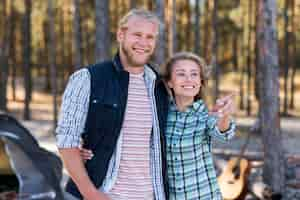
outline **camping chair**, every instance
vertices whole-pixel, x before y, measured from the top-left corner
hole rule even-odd
[[[26,128],[25,128],[14,118],[4,114],[0,114],[0,140],[4,144],[4,148],[10,163],[11,169],[15,174],[19,183],[17,193],[17,199],[27,200],[31,199],[48,200],[64,200],[66,199],[60,185],[60,183],[62,176],[62,163],[58,156],[40,147],[35,139]],[[7,171],[11,173],[10,169]]]

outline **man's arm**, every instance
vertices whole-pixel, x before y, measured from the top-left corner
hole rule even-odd
[[[94,185],[91,181],[84,166],[83,160],[82,159],[80,155],[80,151],[79,148],[61,148],[60,147],[59,152],[63,160],[65,166],[70,176],[76,185],[83,197],[87,200],[107,200],[109,199],[105,194],[100,192]]]
[[[89,104],[90,90],[90,75],[87,69],[83,69],[74,73],[70,78],[66,88],[63,96],[61,109],[60,116],[56,130],[57,147],[58,147],[61,157],[68,172],[70,176],[76,185],[78,189],[84,198],[88,200],[107,200],[108,198],[96,188],[90,179],[85,168],[81,157],[79,148],[80,146],[81,135],[84,131],[85,124],[87,116]]]

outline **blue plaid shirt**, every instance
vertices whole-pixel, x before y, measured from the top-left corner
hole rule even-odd
[[[235,124],[231,122],[229,129],[223,133],[220,132],[217,126],[217,121],[216,117],[208,115],[208,109],[202,100],[198,100],[191,105],[185,112],[178,111],[175,104],[171,101],[169,105],[169,112],[166,127],[167,161],[168,165],[168,178],[169,184],[170,200],[218,200],[222,199],[220,190],[218,184],[211,151],[211,137],[215,137],[222,140],[227,140],[234,136]]]

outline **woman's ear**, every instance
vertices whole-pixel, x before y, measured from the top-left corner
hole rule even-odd
[[[163,80],[163,82],[167,91],[170,97],[171,96],[172,98],[173,95],[172,90],[169,85],[168,82],[168,81]]]
[[[167,81],[167,83],[166,81],[167,85],[170,89],[173,88],[173,85],[171,81]]]

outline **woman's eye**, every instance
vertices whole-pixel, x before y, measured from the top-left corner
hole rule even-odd
[[[191,76],[194,77],[198,77],[200,75],[197,73],[192,73]]]
[[[176,75],[182,77],[186,75],[183,73],[176,73]]]

